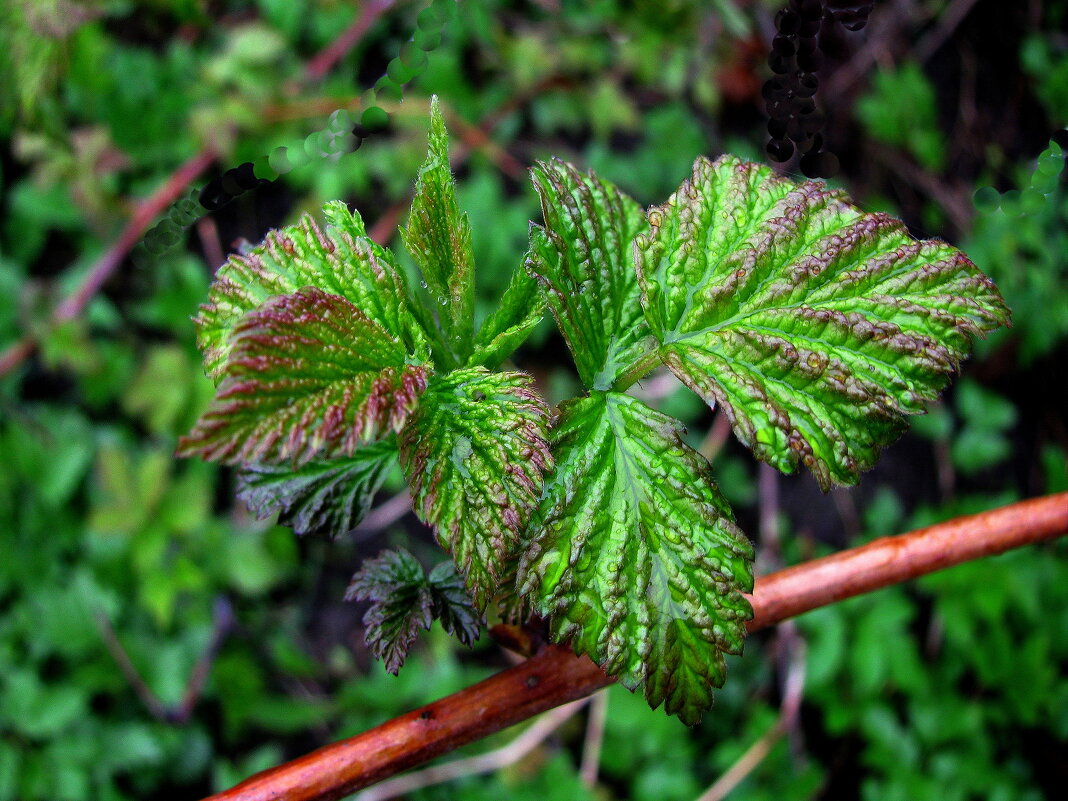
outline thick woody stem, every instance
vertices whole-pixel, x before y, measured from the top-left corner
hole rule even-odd
[[[566,647],[549,646],[528,660],[461,691],[356,736],[325,747],[292,762],[267,770],[205,801],[330,801],[559,705],[588,695],[612,682],[588,657],[577,657]],[[1025,501],[977,515],[963,517],[791,567],[759,579],[751,599],[755,613],[749,631],[768,627],[798,614],[947,567],[1068,534],[1068,492]]]

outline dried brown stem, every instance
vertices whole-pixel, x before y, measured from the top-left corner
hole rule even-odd
[[[362,734],[325,747],[292,762],[258,774],[231,789],[210,797],[210,801],[325,801],[338,798],[556,706],[581,698],[612,682],[589,658],[575,656],[568,648],[552,645],[524,662],[440,700],[396,718]],[[1068,493],[1060,493],[945,522],[896,537],[882,538],[864,546],[798,565],[758,579],[752,599],[755,615],[749,631],[768,627],[801,613],[950,566],[1068,534]]]

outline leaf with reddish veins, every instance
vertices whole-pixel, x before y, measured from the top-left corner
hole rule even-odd
[[[650,330],[643,317],[631,246],[637,234],[648,231],[648,224],[638,204],[614,185],[591,172],[582,173],[568,163],[555,159],[547,163],[538,163],[530,173],[540,198],[545,227],[532,226],[526,268],[546,287],[548,304],[574,359],[581,380],[589,389],[608,389],[626,368],[646,351]]]
[[[401,461],[411,487],[415,512],[426,522],[435,526],[439,543],[451,552],[479,609],[483,609],[496,592],[508,560],[519,544],[519,534],[540,497],[543,474],[553,463],[547,443],[548,408],[531,388],[532,379],[523,373],[491,373],[481,368],[467,368],[432,378],[418,408],[399,434]]]
[[[179,453],[228,463],[290,461],[299,465],[312,459],[352,454],[358,446],[401,428],[427,384],[428,369],[409,362],[405,345],[344,298],[309,286],[293,294],[272,298],[244,317],[234,329],[231,350],[215,400],[180,446]]]
[[[851,484],[906,427],[906,415],[924,412],[924,403],[936,397],[970,349],[970,340],[1008,322],[1009,312],[995,286],[963,253],[939,240],[914,241],[900,222],[884,214],[864,214],[841,193],[818,182],[793,183],[764,166],[725,156],[714,163],[698,158],[693,173],[664,205],[648,210],[651,233],[636,237],[635,252],[645,314],[658,340],[661,360],[711,405],[721,405],[739,438],[761,459],[787,473],[806,465],[825,490],[834,484]]]
[[[233,331],[245,315],[273,297],[295,293],[303,287],[312,286],[345,299],[400,341],[423,361],[428,359],[426,334],[413,313],[410,289],[391,252],[368,238],[361,217],[339,200],[324,205],[325,229],[306,214],[297,224],[269,232],[262,243],[246,254],[231,256],[218,272],[196,319],[198,343],[203,353],[208,374],[217,381],[222,377],[231,348]]]

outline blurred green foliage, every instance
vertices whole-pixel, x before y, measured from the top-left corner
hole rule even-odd
[[[917,63],[909,61],[891,70],[878,70],[874,76],[871,91],[856,104],[857,114],[870,136],[889,145],[902,148],[911,154],[921,164],[928,169],[940,171],[944,165],[946,151],[944,139],[937,122],[938,110],[934,88]]]
[[[426,95],[437,93],[468,154],[455,164],[483,286],[477,316],[524,253],[527,222],[539,213],[522,168],[552,154],[595,169],[646,204],[671,192],[699,153],[761,157],[765,32],[782,3],[467,0],[387,132],[335,163],[320,160],[242,198],[190,233],[188,245],[141,273],[127,263],[77,319],[56,327],[47,314],[84,276],[128,220],[132,201],[150,195],[183,160],[209,145],[221,153],[219,171],[303,140],[335,107],[351,107],[402,47],[422,4],[397,2],[321,82],[292,91],[305,63],[355,21],[360,4],[330,0],[46,0],[1,0],[0,13],[0,349],[29,333],[41,343],[36,355],[0,379],[0,801],[195,797],[472,683],[506,663],[489,642],[462,653],[437,627],[424,636],[396,679],[371,660],[361,644],[360,607],[340,602],[346,582],[362,560],[387,545],[407,547],[427,565],[437,560],[436,545],[411,521],[332,542],[296,537],[234,505],[230,472],[172,458],[175,443],[210,398],[189,322],[211,279],[207,255],[339,197],[355,204],[372,224],[406,202],[424,148]],[[873,171],[857,139],[897,151],[965,198],[996,185],[1001,203],[972,206],[959,244],[1000,285],[1015,316],[1015,327],[984,344],[954,391],[845,496],[821,497],[807,478],[781,479],[785,562],[799,561],[853,536],[859,541],[1068,486],[1063,400],[1068,308],[1065,173],[1039,151],[1065,118],[1068,59],[1053,3],[1036,29],[982,31],[982,3],[943,49],[1016,77],[1014,93],[977,94],[979,126],[956,128],[957,86],[892,42],[893,58],[828,115],[825,133],[842,155],[842,182],[857,194],[910,208],[916,220],[938,219],[940,202],[899,176]],[[1068,739],[1068,552],[1062,542],[968,565],[799,618],[807,676],[799,727],[777,742],[731,799],[1041,799],[1064,789],[1063,743]],[[771,728],[778,715],[781,641],[769,634],[752,638],[705,723],[691,731],[619,688],[611,688],[598,786],[586,791],[577,777],[585,719],[579,716],[517,766],[413,794],[412,798],[693,799]],[[729,440],[716,457],[716,476],[751,536],[758,530],[756,469]],[[158,705],[177,715],[197,664],[219,633],[219,651],[184,723],[156,717],[118,666],[112,632]],[[550,397],[573,392],[561,345],[544,330],[530,342],[528,362]],[[712,418],[668,387],[661,407],[688,420],[694,446],[704,442]],[[906,3],[921,23],[943,3]],[[456,121],[483,127],[493,147],[483,146]],[[466,752],[506,743],[507,732]]]

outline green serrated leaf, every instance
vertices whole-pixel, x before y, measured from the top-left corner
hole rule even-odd
[[[180,441],[179,453],[228,463],[293,461],[297,465],[319,458],[353,454],[356,448],[401,427],[427,383],[428,369],[410,362],[406,346],[344,298],[308,286],[295,294],[272,298],[244,316],[233,332],[230,354],[214,401],[191,433]]]
[[[324,232],[310,216],[303,217],[299,224],[269,232],[263,243],[244,255],[233,255],[219,270],[197,318],[198,343],[204,355],[207,372],[217,380],[221,377],[232,345],[231,336],[242,317],[274,296],[291,294],[308,285],[344,298],[425,361],[429,357],[426,335],[412,312],[406,282],[391,253],[368,238],[361,218],[338,200],[323,206],[328,224]]]
[[[470,227],[466,213],[460,212],[448,155],[448,137],[438,101],[434,96],[431,106],[428,156],[419,174],[407,227],[401,231],[404,244],[420,269],[428,291],[440,307],[439,317],[449,350],[456,354],[458,363],[464,363],[471,352],[474,298],[473,263]]]
[[[470,597],[465,588],[463,580],[457,572],[455,565],[451,560],[440,562],[430,573],[426,581],[431,592],[433,617],[440,622],[445,632],[458,638],[464,645],[471,646],[481,635],[482,619],[473,606]]]
[[[346,601],[367,600],[373,602],[363,618],[366,643],[374,655],[383,661],[387,670],[396,675],[413,643],[420,628],[429,629],[433,621],[431,593],[427,586],[423,567],[408,551],[402,549],[395,551],[387,551],[364,563],[352,579],[344,596]]]
[[[994,285],[959,251],[938,240],[913,241],[900,222],[884,214],[864,214],[839,193],[816,181],[797,184],[775,175],[770,168],[725,156],[714,163],[698,158],[693,174],[663,206],[649,210],[650,235],[637,237],[638,270],[646,316],[661,344],[658,355],[680,378],[711,405],[721,404],[738,436],[758,457],[786,473],[806,464],[825,490],[833,484],[851,484],[905,428],[905,415],[923,412],[925,401],[935,398],[970,347],[970,338],[1007,323],[1010,315]]]
[[[479,609],[483,609],[496,592],[505,560],[518,544],[518,537],[541,493],[542,473],[551,466],[546,429],[548,410],[531,387],[531,377],[520,373],[491,373],[481,368],[465,368],[431,380],[417,410],[399,434],[401,462],[413,493],[414,509],[423,521],[435,526],[439,543],[451,552]]]
[[[374,559],[366,561],[354,576],[345,594],[345,600],[371,600],[372,604],[362,620],[366,628],[365,639],[373,654],[384,662],[387,669],[396,675],[420,629],[429,629],[435,619],[440,621],[444,630],[469,646],[480,637],[482,619],[472,605],[452,562],[444,562],[435,567],[428,577],[414,555],[403,549],[384,552]]]
[[[351,456],[327,461],[313,461],[298,467],[257,463],[243,466],[237,476],[237,495],[261,520],[277,512],[279,524],[291,526],[298,535],[325,533],[334,537],[354,529],[369,511],[374,497],[397,459],[396,438],[391,438],[359,448]]]
[[[545,295],[538,281],[522,267],[514,272],[511,280],[496,310],[485,320],[476,337],[473,352],[468,361],[469,366],[482,366],[494,370],[522,344],[542,320],[545,304]]]
[[[595,392],[588,397],[564,403],[552,434],[557,465],[526,535],[530,542],[519,567],[520,594],[529,596],[539,614],[549,618],[554,640],[569,642],[576,651],[587,654],[631,690],[641,685],[652,708],[664,702],[666,711],[693,725],[712,702],[711,688],[721,686],[725,676],[724,653],[740,654],[751,607],[741,592],[752,591],[752,546],[733,521],[732,513],[708,475],[708,461],[683,443],[681,423],[624,394]]]
[[[647,350],[649,330],[642,314],[631,248],[635,236],[649,228],[638,204],[609,182],[597,178],[592,172],[583,175],[570,165],[555,159],[549,163],[539,163],[531,172],[541,202],[545,226],[532,231],[527,267],[548,289],[548,302],[571,351],[582,382],[590,389],[609,389],[621,373]]]

